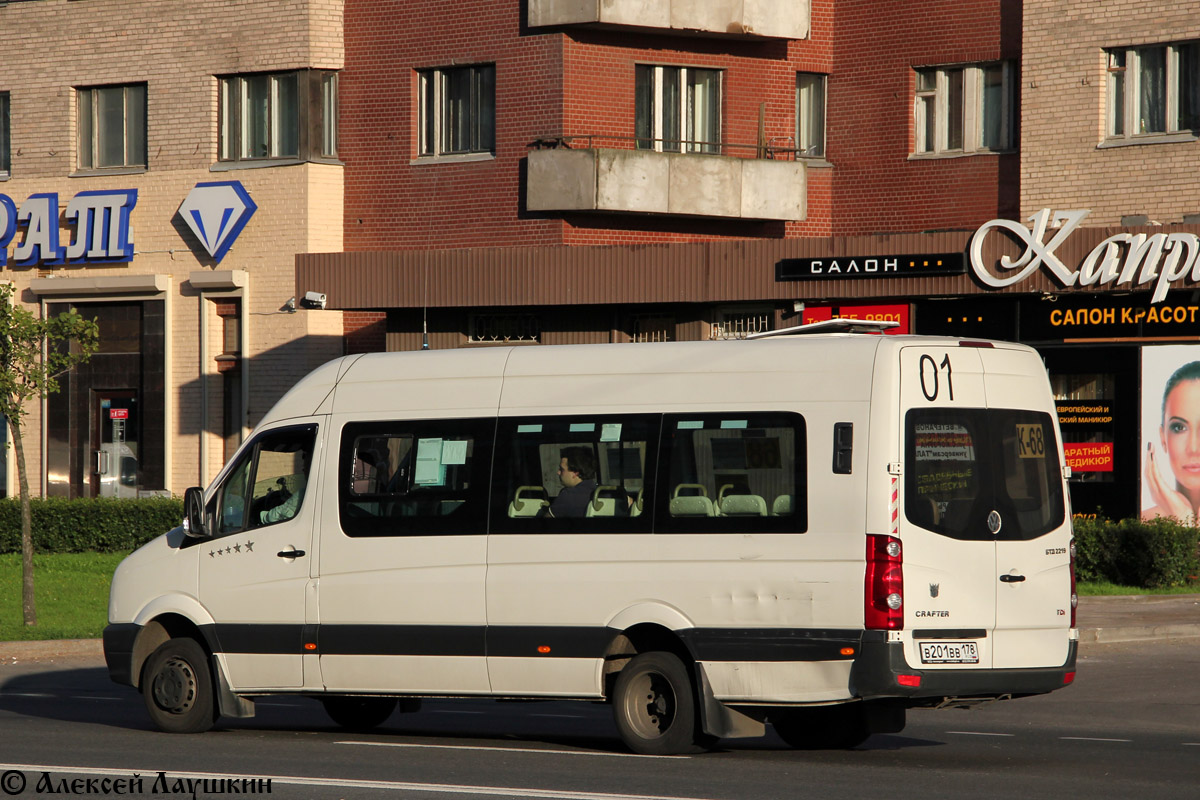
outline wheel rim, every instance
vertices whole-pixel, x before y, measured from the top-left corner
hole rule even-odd
[[[172,657],[165,662],[155,676],[152,689],[154,698],[159,707],[172,714],[184,714],[194,706],[197,692],[197,679],[194,669],[187,661],[179,657]]]
[[[632,680],[625,701],[625,716],[634,732],[643,739],[659,738],[667,733],[673,724],[677,708],[675,692],[669,681],[659,673],[644,673]]]

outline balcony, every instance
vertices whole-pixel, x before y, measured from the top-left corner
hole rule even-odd
[[[537,141],[528,156],[527,210],[555,212],[636,213],[753,220],[800,221],[806,218],[806,176],[804,163],[795,159],[795,150],[748,146],[740,149],[747,157],[697,152],[661,152],[651,149],[632,149],[633,141],[589,136],[551,137]],[[738,152],[735,146],[685,142],[683,146]]]
[[[605,27],[637,28],[658,31],[694,32],[760,38],[804,39],[809,37],[810,5],[809,0],[528,0],[528,25],[532,27],[582,25]]]

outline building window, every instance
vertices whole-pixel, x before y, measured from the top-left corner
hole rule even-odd
[[[10,101],[8,92],[0,92],[0,178],[7,178],[11,173],[10,136]]]
[[[429,156],[493,153],[495,146],[495,65],[478,65],[474,66],[423,70],[419,72],[419,156]]]
[[[144,83],[135,85],[82,88],[77,90],[79,136],[78,163],[79,169],[98,169],[147,167],[147,88]]]
[[[1107,134],[1109,139],[1118,139],[1200,131],[1200,41],[1179,44],[1113,50],[1107,51]]]
[[[524,314],[475,314],[470,317],[469,324],[468,342],[478,344],[514,343],[525,342],[535,343],[540,342],[540,320],[536,315]]]
[[[825,104],[827,76],[819,74],[799,73],[797,77],[796,98],[796,139],[797,155],[804,157],[823,158],[825,154]]]
[[[635,132],[638,148],[672,152],[721,153],[721,89],[722,75],[720,70],[638,64],[635,69]]]
[[[980,152],[1012,150],[1015,145],[1014,121],[1016,116],[1014,65],[1010,62],[921,69],[916,71],[914,115],[915,155],[953,155]]]
[[[220,78],[220,134],[219,155],[220,161],[289,160],[307,160],[336,157],[337,106],[337,74],[329,71],[302,70],[284,73],[241,75]]]

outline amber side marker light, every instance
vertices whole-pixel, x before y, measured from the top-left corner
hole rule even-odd
[[[855,649],[851,647],[845,647],[840,649],[840,654],[844,656],[851,656],[855,654]]]
[[[546,645],[542,645],[537,647],[537,652],[541,654],[547,654],[551,652],[551,647]]]
[[[305,643],[303,648],[307,651],[316,651],[317,647],[316,643]]]

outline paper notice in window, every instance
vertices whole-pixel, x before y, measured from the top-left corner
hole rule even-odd
[[[444,440],[442,445],[441,462],[444,465],[465,465],[467,461],[468,441],[458,441]]]
[[[443,440],[439,438],[420,438],[418,444],[413,482],[417,485],[430,486],[442,485],[443,481],[442,455],[443,449]]]

